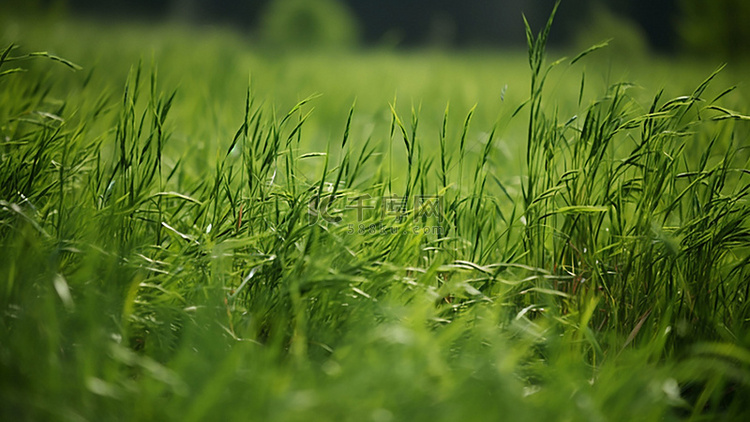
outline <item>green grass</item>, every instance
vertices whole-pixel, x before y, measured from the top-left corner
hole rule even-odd
[[[237,35],[165,26],[154,30],[126,24],[105,29],[92,23],[34,25],[19,18],[4,35],[8,40],[0,61],[0,380],[2,420],[510,420],[622,420],[743,419],[750,380],[749,312],[750,249],[747,97],[743,88],[725,90],[742,72],[732,68],[716,74],[700,65],[659,59],[616,74],[622,63],[596,59],[600,51],[550,64],[545,49],[549,25],[537,35],[529,29],[529,53],[366,52],[277,55],[246,45]],[[37,44],[51,53],[34,54]]]

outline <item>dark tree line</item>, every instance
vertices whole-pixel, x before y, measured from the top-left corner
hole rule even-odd
[[[435,42],[457,45],[501,45],[522,44],[524,40],[522,12],[536,28],[542,25],[556,0],[338,0],[347,5],[357,18],[364,42],[377,43],[390,37],[402,45],[416,45]],[[250,31],[256,29],[269,0],[0,0],[21,3],[50,4],[64,2],[72,12],[90,14],[135,17],[174,18],[213,23],[228,23]],[[651,46],[661,51],[670,51],[675,45],[680,9],[677,4],[688,0],[563,0],[554,29],[553,42],[567,43],[582,26],[588,25],[595,16],[591,15],[591,5],[595,3],[604,4],[608,9],[637,23],[646,35]]]

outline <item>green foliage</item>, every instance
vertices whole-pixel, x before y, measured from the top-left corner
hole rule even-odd
[[[359,34],[358,24],[354,15],[339,0],[318,0],[314,1],[298,0],[271,0],[264,14],[261,24],[261,34],[264,41],[277,48],[307,49],[312,48],[336,48],[351,47],[357,43]]]
[[[717,0],[708,2],[697,0],[682,0],[680,4],[682,9],[682,16],[678,26],[679,32],[689,52],[706,56],[729,58],[747,58],[750,52],[747,42],[750,37],[750,28],[747,24],[750,20],[750,4],[742,0]]]

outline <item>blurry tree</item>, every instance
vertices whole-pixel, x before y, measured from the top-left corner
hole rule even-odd
[[[725,58],[744,57],[750,56],[750,1],[746,0],[681,0],[682,16],[678,26],[678,30],[688,50],[693,53],[717,55]]]
[[[582,50],[609,39],[609,46],[603,53],[629,59],[640,58],[646,55],[649,49],[649,44],[647,34],[639,24],[622,14],[615,13],[601,3],[592,3],[588,15],[576,31],[574,44],[577,49]]]
[[[359,30],[357,20],[345,5],[336,0],[271,0],[261,18],[260,27],[261,35],[264,40],[274,46],[290,48],[339,48],[351,46],[358,42]]]
[[[535,29],[544,24],[555,0],[236,0],[0,0],[0,14],[18,12],[36,15],[41,11],[65,10],[95,17],[138,19],[145,17],[152,19],[174,18],[198,23],[229,24],[246,31],[258,31],[269,40],[286,45],[345,44],[353,41],[349,34],[361,35],[364,42],[371,44],[383,43],[415,46],[427,44],[450,46],[526,46],[521,13],[525,15]],[[636,46],[642,36],[655,51],[672,52],[685,44],[685,50],[702,54],[711,53],[727,57],[750,54],[750,0],[563,0],[550,35],[550,45],[564,46],[581,39],[580,34],[588,34],[598,39],[615,38],[615,42]],[[608,12],[600,13],[604,6]]]

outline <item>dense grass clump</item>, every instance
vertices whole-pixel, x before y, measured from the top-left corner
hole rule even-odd
[[[538,35],[529,28],[530,96],[500,113],[495,125],[475,131],[477,108],[445,107],[440,116],[422,117],[437,106],[414,105],[406,114],[396,97],[385,108],[383,130],[360,131],[365,116],[356,101],[345,115],[327,121],[331,135],[325,142],[308,141],[312,105],[324,99],[305,98],[284,112],[257,99],[252,83],[245,91],[244,108],[229,137],[213,144],[211,157],[190,142],[173,114],[191,93],[163,87],[155,66],[133,65],[122,91],[97,89],[93,71],[73,83],[58,85],[64,65],[81,73],[78,65],[48,53],[29,53],[11,44],[0,55],[0,380],[2,420],[316,420],[573,420],[657,420],[742,418],[750,380],[750,338],[747,330],[750,260],[748,117],[727,107],[734,89],[714,91],[715,72],[688,94],[669,99],[660,91],[645,102],[632,83],[615,82],[590,98],[590,73],[579,67],[597,47],[547,65],[545,48],[552,18]],[[517,121],[527,126],[522,174],[508,173],[503,148]],[[549,99],[548,77],[561,67],[574,74],[576,98]]]

